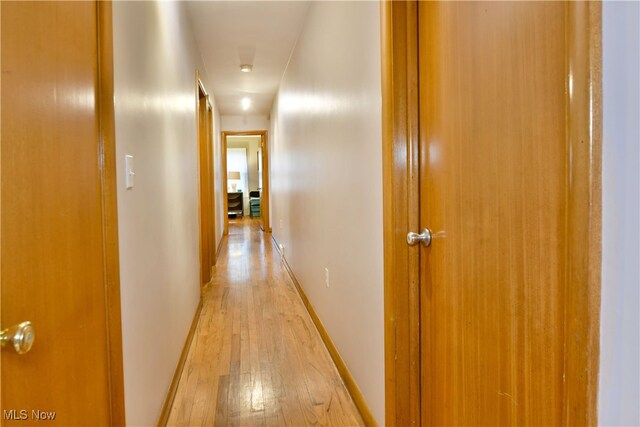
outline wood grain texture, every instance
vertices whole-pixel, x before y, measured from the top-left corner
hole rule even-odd
[[[114,99],[113,40],[112,1],[97,1],[98,25],[98,105],[100,121],[100,135],[102,171],[102,187],[104,255],[107,313],[108,343],[111,425],[125,426],[124,377],[122,338],[118,230],[116,156]]]
[[[571,88],[568,99],[567,142],[571,160],[570,189],[568,196],[568,274],[564,292],[570,302],[565,311],[565,372],[564,407],[563,422],[567,425],[597,425],[597,395],[598,389],[601,274],[601,194],[602,134],[602,23],[600,2],[571,2],[567,5],[568,21],[567,44],[568,53],[567,64],[571,78]]]
[[[211,151],[209,160],[210,164],[210,181],[211,195],[210,199],[211,203],[210,209],[211,215],[211,249],[212,253],[211,266],[211,270],[215,266],[219,252],[217,249],[215,241],[216,231],[216,223],[215,216],[216,218],[215,175],[215,164],[216,160],[215,155],[214,140],[214,136],[217,131],[213,114],[213,108],[210,97],[207,97],[207,115],[208,127],[207,136],[209,140],[208,145]]]
[[[420,50],[421,224],[432,229],[434,239],[430,248],[421,248],[422,425],[591,425],[596,393],[591,387],[598,371],[591,358],[597,359],[597,331],[599,252],[592,254],[599,245],[598,195],[594,194],[600,147],[591,131],[593,80],[590,41],[591,24],[588,3],[536,2],[426,2],[419,5]]]
[[[1,2],[2,19],[1,178],[1,275],[2,325],[11,325],[31,319],[37,334],[31,352],[21,356],[2,349],[2,409],[39,409],[57,412],[55,421],[61,425],[117,425],[123,421],[122,385],[118,335],[120,322],[108,323],[119,317],[117,257],[117,238],[114,178],[112,102],[110,40],[98,38],[111,32],[107,6],[91,2]]]
[[[261,151],[262,161],[262,181],[261,204],[261,222],[263,231],[268,232],[272,232],[270,221],[270,194],[269,151],[269,147],[268,132],[265,131],[262,135],[261,143],[262,143]]]
[[[226,133],[224,130],[221,134],[221,153],[222,157],[221,161],[222,171],[222,181],[223,203],[223,236],[228,235],[229,231],[228,204],[228,183],[227,152],[227,144]]]
[[[315,311],[293,271],[284,257],[283,257],[278,245],[277,240],[273,237],[274,244],[282,258],[282,262],[292,282],[295,286],[303,303],[307,310],[322,339],[346,386],[355,403],[366,426],[376,426],[377,424],[369,407],[365,399],[356,382],[334,344],[320,319]]]
[[[188,355],[167,425],[265,425],[274,426],[333,425],[352,426],[364,424],[339,375],[284,267],[278,260],[277,252],[269,238],[260,230],[258,219],[245,218],[230,221],[230,230],[215,270],[212,285],[205,289],[201,318]]]
[[[419,230],[419,184],[418,165],[419,157],[417,79],[417,6],[415,2],[382,1],[381,6],[383,121],[383,203],[384,245],[385,379],[385,392],[386,426],[420,426],[420,367],[419,292],[419,248],[410,248],[406,243],[406,232]]]
[[[210,116],[208,109],[208,97],[198,73],[196,73],[197,139],[198,151],[199,191],[200,195],[199,200],[200,248],[201,288],[211,282],[213,261],[215,257],[214,230],[213,196],[212,153],[210,130],[211,132]]]

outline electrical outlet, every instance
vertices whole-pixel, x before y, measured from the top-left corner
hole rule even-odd
[[[325,283],[327,288],[331,287],[330,286],[329,271],[329,269],[325,267]]]
[[[283,219],[280,219],[279,222],[280,229],[283,229],[284,227]]]

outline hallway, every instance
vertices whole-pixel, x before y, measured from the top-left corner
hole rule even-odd
[[[333,425],[346,426],[363,425],[362,420],[282,263],[269,234],[261,232],[258,220],[246,218],[230,222],[229,236],[223,246],[215,269],[212,286],[204,290],[201,315],[187,358],[168,422],[171,426],[216,425]]]
[[[640,1],[513,2],[133,0],[81,1],[0,1],[0,427],[46,424],[62,426],[463,426],[640,426],[640,127]]]

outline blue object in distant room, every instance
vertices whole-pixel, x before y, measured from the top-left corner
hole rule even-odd
[[[255,217],[260,217],[261,204],[260,193],[259,191],[250,191],[249,196],[250,194],[250,201],[249,199],[250,207],[250,217],[254,218]]]

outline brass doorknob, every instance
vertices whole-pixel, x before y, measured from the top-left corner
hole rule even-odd
[[[3,347],[10,343],[14,349],[19,354],[23,354],[28,352],[31,348],[35,339],[35,331],[30,321],[26,321],[19,324],[0,331],[0,346]]]

